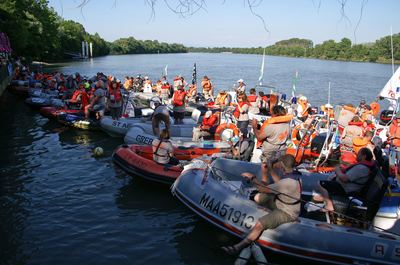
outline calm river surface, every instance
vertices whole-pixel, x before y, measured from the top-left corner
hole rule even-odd
[[[233,241],[230,237],[199,218],[170,195],[169,187],[153,184],[130,177],[114,167],[110,157],[114,148],[123,142],[119,139],[113,139],[101,132],[88,132],[71,129],[49,121],[27,107],[22,100],[5,92],[0,102],[0,119],[2,123],[0,131],[0,264],[217,264],[233,264],[234,260],[220,251],[220,246]],[[372,101],[391,76],[391,65],[339,62],[278,57],[267,57],[265,70],[264,81],[289,94],[294,71],[299,71],[300,79],[297,85],[297,91],[306,95],[314,105],[326,104],[328,92],[328,82],[331,82],[332,92],[331,99],[333,103],[349,102],[355,104],[362,98]],[[198,76],[208,75],[218,89],[231,87],[237,79],[243,78],[250,87],[257,83],[262,56],[254,55],[214,54],[189,54],[167,55],[149,55],[108,56],[84,62],[74,62],[63,65],[60,70],[67,73],[78,72],[88,76],[100,71],[115,75],[122,80],[125,75],[147,74],[153,79],[158,78],[167,64],[169,77],[180,73],[190,80],[194,61],[197,62]],[[91,150],[97,146],[103,147],[105,155],[98,159],[91,157]],[[273,257],[274,261],[283,264],[291,263],[287,258]]]

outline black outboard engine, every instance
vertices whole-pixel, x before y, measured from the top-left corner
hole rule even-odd
[[[393,119],[394,111],[390,110],[383,110],[380,115],[380,119],[379,123],[382,125],[388,125],[389,122]]]

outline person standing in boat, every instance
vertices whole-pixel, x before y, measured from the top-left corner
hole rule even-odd
[[[89,116],[91,110],[96,112],[96,119],[100,119],[104,114],[105,106],[105,95],[106,93],[103,88],[104,84],[101,80],[96,83],[96,89],[93,94],[93,96],[90,101],[91,101],[90,104],[85,107],[85,118],[89,120]]]
[[[162,100],[162,103],[165,104],[167,103],[170,96],[171,87],[168,82],[164,80],[163,82],[162,80],[162,84],[159,91],[158,92],[159,95]]]
[[[162,105],[161,99],[157,97],[155,97],[151,99],[150,105],[154,110],[152,117],[152,124],[153,134],[157,137],[161,136],[160,135],[160,124],[162,121],[165,125],[166,130],[170,133],[170,112],[167,106],[166,105]]]
[[[270,210],[267,214],[259,218],[247,236],[241,241],[234,245],[221,248],[229,254],[234,255],[239,254],[242,249],[250,245],[250,244],[258,239],[264,230],[274,229],[283,224],[293,222],[297,219],[300,213],[300,209],[301,203],[300,199],[301,193],[301,185],[299,180],[288,177],[293,171],[295,163],[295,158],[291,155],[285,155],[273,164],[269,164],[268,171],[274,182],[273,184],[268,184],[262,181],[258,180],[256,176],[250,173],[243,173],[242,175],[249,182],[258,189],[258,193],[254,197],[254,201]]]
[[[261,101],[260,103],[261,98],[257,96],[255,88],[252,88],[251,87],[249,96],[247,97],[249,104],[250,102],[249,113],[255,114],[259,114],[260,113],[260,109]]]
[[[185,112],[187,96],[187,92],[184,90],[184,86],[180,85],[176,91],[175,91],[172,99],[174,120],[175,124],[182,124],[183,122]]]
[[[246,91],[246,86],[243,79],[240,79],[237,81],[238,85],[236,89],[236,93],[238,94],[241,93],[245,93]]]
[[[171,138],[167,129],[163,129],[160,134],[160,137],[153,140],[152,144],[153,156],[153,160],[158,163],[161,164],[179,165],[179,161],[178,159],[174,157],[174,149],[172,144],[169,139]]]
[[[290,121],[292,116],[287,114],[286,110],[280,105],[275,105],[272,110],[271,119],[264,122],[261,128],[258,128],[258,124],[256,119],[253,119],[252,124],[254,134],[258,141],[262,143],[262,154],[260,158],[262,163],[263,174],[262,179],[263,181],[268,182],[268,178],[265,170],[268,162],[273,161],[278,159],[286,153],[287,148],[286,144],[290,130]],[[269,121],[271,120],[275,120],[275,122]],[[287,116],[287,119],[283,118]]]
[[[116,120],[120,118],[122,109],[123,99],[120,87],[116,80],[114,79],[113,79],[110,84],[108,89],[107,96],[107,103],[110,114],[113,120]]]
[[[237,126],[242,133],[247,135],[248,131],[249,119],[249,115],[248,115],[250,104],[245,93],[240,93],[238,96],[238,103],[235,103],[236,107],[233,113],[237,121]]]
[[[298,119],[304,122],[307,118],[309,114],[311,107],[310,103],[308,101],[307,97],[303,96],[300,96],[298,101],[297,104],[297,108],[296,110]]]
[[[202,93],[205,98],[208,99],[213,97],[213,86],[208,76],[204,76],[201,82],[201,85],[203,89]]]

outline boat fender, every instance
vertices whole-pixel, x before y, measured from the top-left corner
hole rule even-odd
[[[252,255],[251,248],[251,247],[249,246],[243,249],[242,250],[239,255],[235,261],[234,265],[243,265],[247,264],[247,263],[251,256]]]
[[[268,264],[268,262],[263,253],[261,249],[258,245],[253,243],[251,246],[251,252],[255,260],[258,265],[264,265]]]

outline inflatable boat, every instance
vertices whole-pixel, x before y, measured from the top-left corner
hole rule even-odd
[[[83,116],[84,114],[82,110],[78,109],[61,109],[54,107],[44,107],[40,108],[40,114],[45,117],[51,119],[57,119],[58,116],[62,114],[72,114],[80,116]]]
[[[160,164],[154,161],[153,160],[153,151],[151,146],[131,145],[122,145],[116,149],[116,150],[113,154],[113,162],[116,164],[126,172],[133,176],[138,176],[147,180],[167,184],[172,184],[180,175],[183,169],[182,167],[178,166]],[[207,155],[219,152],[219,149],[208,149],[194,148],[187,149],[175,148],[174,153],[176,159],[188,161],[203,155]]]
[[[96,130],[100,130],[100,125],[99,121],[92,119],[84,119],[86,118],[80,115],[64,113],[62,113],[57,116],[57,121],[67,126],[83,130],[91,130],[95,131]]]
[[[316,218],[303,211],[297,221],[281,225],[275,229],[264,231],[257,242],[261,249],[315,262],[334,264],[400,264],[400,242],[399,229],[383,232],[375,227],[370,226],[362,228],[338,225]],[[255,189],[246,183],[240,175],[244,172],[252,172],[260,178],[260,166],[256,164],[246,163],[238,161],[222,159],[217,159],[209,166],[200,167],[184,170],[172,187],[172,193],[183,203],[201,217],[220,228],[232,234],[241,238],[246,236],[259,218],[269,213],[266,209],[249,199],[249,194]],[[317,180],[322,179],[324,175],[308,173],[304,173],[299,176],[302,180],[303,193],[310,193]],[[392,219],[379,215],[379,210],[374,220],[383,218],[382,223],[388,224],[385,228],[399,226],[399,215]],[[399,212],[399,201],[393,203],[395,210]],[[385,190],[386,186],[382,184],[380,188]]]
[[[44,107],[48,107],[52,106],[59,107],[63,107],[64,105],[64,104],[63,100],[57,98],[41,97],[30,97],[25,100],[25,103],[31,107],[32,108],[38,109]]]

